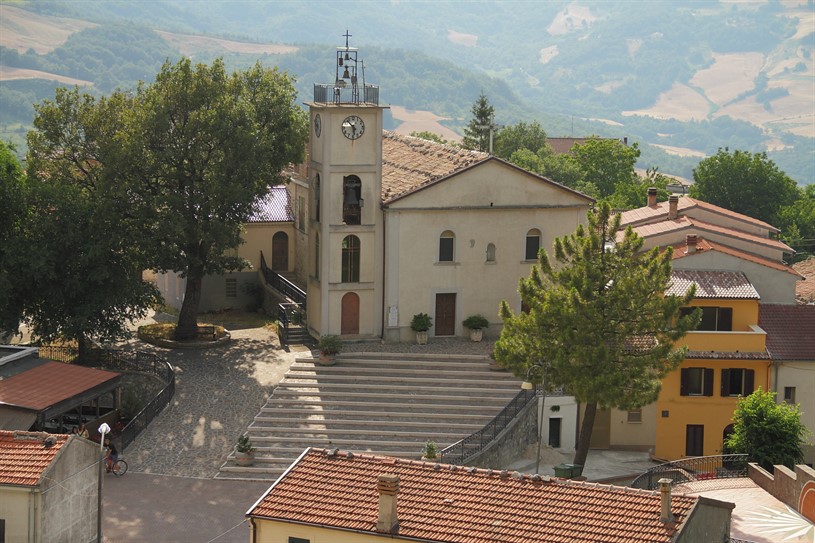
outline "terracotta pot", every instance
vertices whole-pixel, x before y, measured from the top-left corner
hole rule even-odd
[[[317,364],[323,366],[332,366],[336,364],[336,359],[334,355],[322,354],[322,352],[320,356],[317,360]]]

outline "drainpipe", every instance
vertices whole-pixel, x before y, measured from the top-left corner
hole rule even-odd
[[[381,328],[380,339],[384,342],[384,337],[386,325],[386,293],[387,289],[386,280],[386,266],[387,264],[386,249],[387,244],[386,239],[386,206],[380,204],[380,208],[382,216],[382,232],[383,236],[382,247],[382,295],[380,323]]]

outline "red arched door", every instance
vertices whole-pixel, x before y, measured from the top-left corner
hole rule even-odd
[[[353,292],[349,292],[343,296],[341,304],[342,313],[341,320],[341,335],[355,335],[359,334],[359,304],[360,306],[359,296]]]
[[[283,272],[288,271],[288,236],[285,232],[279,231],[274,234],[272,241],[272,270],[274,271]]]

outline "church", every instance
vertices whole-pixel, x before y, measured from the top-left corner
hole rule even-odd
[[[384,131],[380,87],[366,83],[360,51],[350,46],[346,43],[335,50],[333,82],[314,85],[313,101],[307,102],[310,123],[307,163],[292,169],[285,191],[274,187],[245,228],[244,244],[236,250],[259,270],[261,252],[273,271],[291,279],[306,293],[306,324],[312,337],[333,334],[349,339],[380,339],[390,343],[414,340],[410,324],[414,314],[425,313],[432,317],[431,337],[460,336],[469,333],[461,322],[470,315],[483,315],[491,323],[484,335],[495,337],[500,333],[499,303],[506,299],[517,312],[521,307],[517,281],[530,273],[540,247],[551,248],[555,238],[572,233],[585,219],[594,199],[488,154]],[[229,308],[230,296],[239,308],[240,284],[263,276],[254,271],[207,278],[202,294],[202,310]],[[165,277],[158,281],[171,305],[183,291],[183,280]]]

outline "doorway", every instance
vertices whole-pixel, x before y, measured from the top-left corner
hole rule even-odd
[[[288,271],[288,254],[289,250],[288,235],[284,232],[280,231],[273,234],[272,245],[272,270],[278,272],[283,272]]]
[[[359,335],[359,309],[360,303],[359,296],[353,292],[349,292],[342,297],[341,306],[341,335]]]
[[[456,303],[456,293],[445,293],[443,294],[436,294],[435,327],[435,336],[451,336],[455,335],[456,311],[455,313]]]
[[[686,447],[685,456],[704,456],[704,425],[698,425],[690,424],[686,426]]]
[[[549,422],[548,445],[554,448],[561,448],[561,428],[562,418],[550,418]]]

